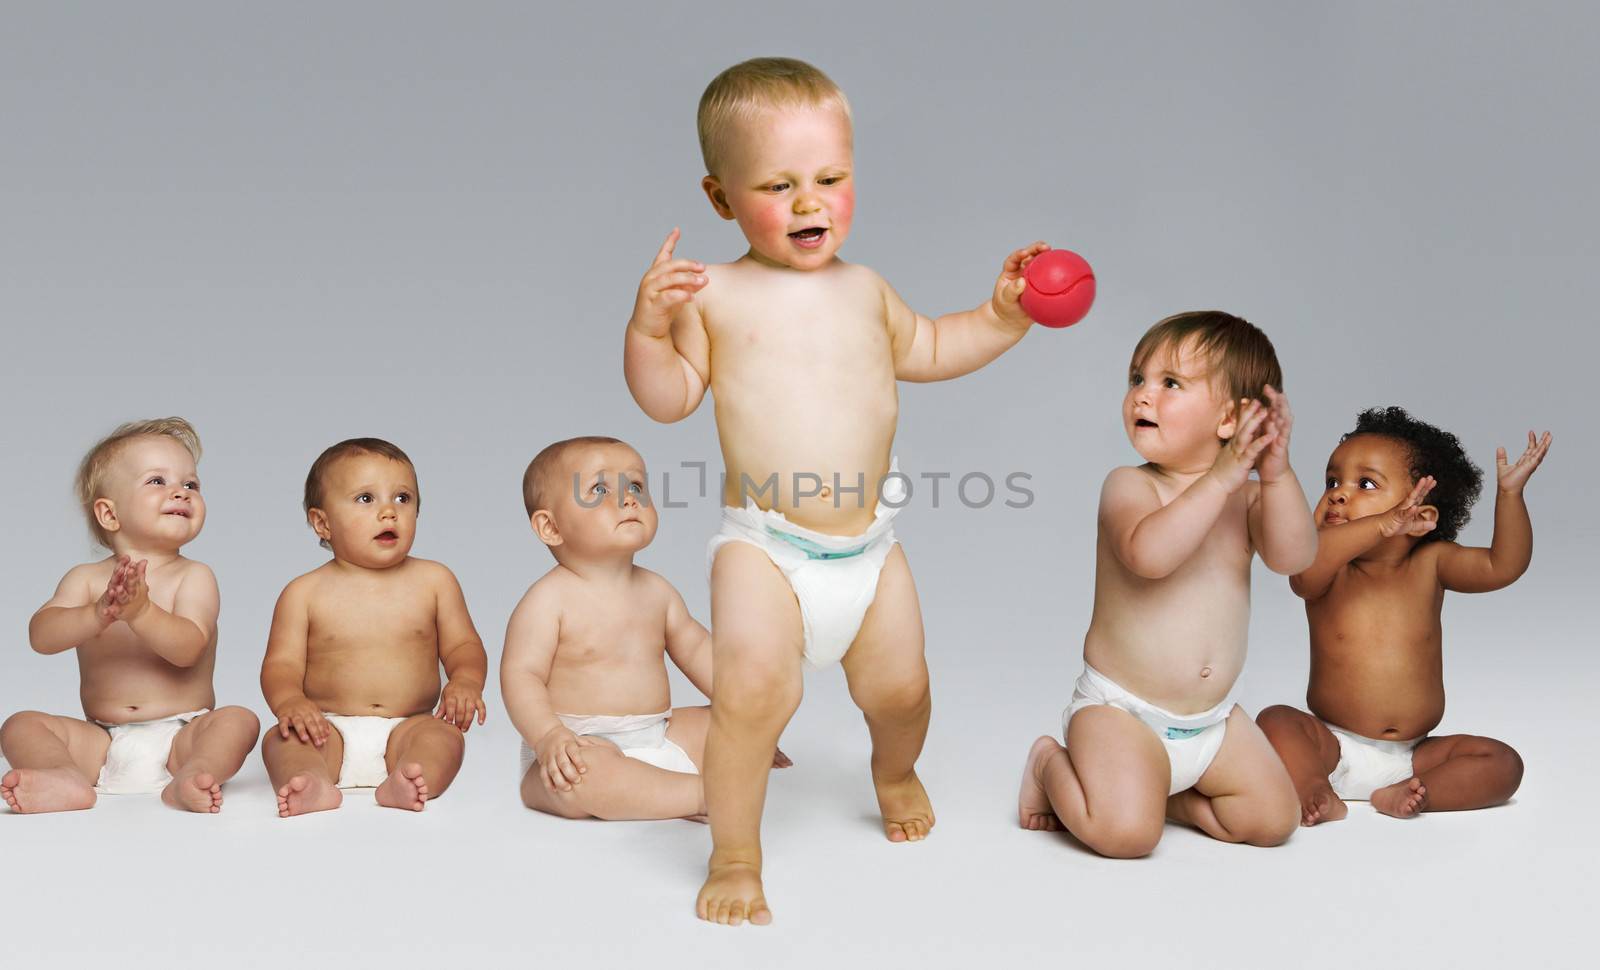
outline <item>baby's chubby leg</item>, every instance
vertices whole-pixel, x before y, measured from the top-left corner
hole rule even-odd
[[[109,732],[97,725],[80,719],[50,715],[34,711],[25,711],[12,715],[0,728],[0,746],[11,768],[0,779],[0,797],[16,813],[37,813],[87,809],[96,803],[94,788],[110,744]]]
[[[1152,730],[1126,711],[1101,704],[1077,711],[1068,727],[1071,748],[1064,748],[1049,737],[1040,737],[1030,751],[1019,798],[1019,816],[1024,828],[1053,829],[1050,814],[1093,851],[1112,858],[1139,858],[1153,851],[1163,832],[1171,768],[1164,748]]]
[[[698,775],[668,770],[627,757],[608,740],[584,744],[579,753],[585,769],[577,782],[569,782],[557,772],[559,780],[552,782],[544,764],[533,764],[522,781],[521,793],[525,806],[566,818],[597,818],[607,820],[663,819],[701,817],[706,813],[702,780]],[[700,744],[691,748],[682,737],[667,736],[683,747],[697,767],[704,764],[699,756],[709,719],[708,707],[675,710],[671,728],[678,729],[680,720],[699,720],[699,726],[685,725],[682,733],[699,734]]]
[[[330,723],[326,741],[320,746],[301,740],[292,729],[286,739],[278,725],[269,726],[263,738],[262,753],[273,789],[277,794],[279,816],[286,817],[337,808],[342,803],[342,792],[336,787],[343,753],[343,737]]]
[[[914,769],[928,732],[931,702],[919,602],[907,560],[900,545],[893,546],[880,575],[875,598],[852,645],[842,661],[851,696],[865,716],[872,741],[872,774],[886,835],[891,842],[917,841],[927,836],[935,821],[930,801]]]
[[[712,568],[713,685],[710,724],[705,745],[704,787],[713,844],[706,880],[695,903],[699,918],[735,926],[747,919],[759,925],[771,922],[771,914],[764,897],[761,874],[760,824],[767,784],[778,739],[799,704],[803,688],[802,675],[803,628],[797,600],[785,577],[759,547],[732,541],[718,549]]]
[[[1412,768],[1415,778],[1390,787],[1399,798],[1386,799],[1390,789],[1381,789],[1372,796],[1373,807],[1388,814],[1402,814],[1391,809],[1391,804],[1404,804],[1404,788],[1417,789],[1410,782],[1420,781],[1422,798],[1412,794],[1410,801],[1416,804],[1413,812],[1471,810],[1502,804],[1510,799],[1519,787],[1523,773],[1523,762],[1515,750],[1502,742],[1490,738],[1465,735],[1426,738],[1413,751]]]
[[[237,773],[251,750],[260,731],[259,718],[244,707],[231,706],[212,711],[190,722],[174,737],[167,766],[174,779],[162,792],[162,800],[170,806],[200,813],[219,813],[222,803],[221,786]]]
[[[390,775],[375,791],[376,802],[384,806],[422,812],[428,799],[440,797],[459,772],[463,760],[465,744],[463,732],[455,726],[430,714],[416,714],[402,722],[389,736],[385,759]]]
[[[1301,821],[1301,807],[1293,783],[1279,757],[1263,733],[1237,705],[1227,719],[1224,739],[1217,755],[1195,787],[1172,796],[1168,802],[1168,817],[1192,825],[1219,840],[1268,847],[1283,844],[1293,833]]]
[[[1257,724],[1277,753],[1288,771],[1301,803],[1302,825],[1309,826],[1346,817],[1349,807],[1334,793],[1328,778],[1337,767],[1340,756],[1339,741],[1320,720],[1292,707],[1276,705],[1265,709],[1257,716]]]

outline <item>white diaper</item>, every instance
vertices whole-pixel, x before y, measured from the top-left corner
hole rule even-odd
[[[393,717],[331,714],[325,712],[324,717],[337,729],[343,740],[343,751],[337,787],[342,788],[376,788],[387,779],[386,753],[389,736],[406,717]]]
[[[1401,782],[1413,776],[1412,758],[1414,749],[1422,741],[1421,737],[1405,741],[1389,741],[1372,739],[1323,722],[1339,741],[1340,758],[1328,781],[1340,799],[1363,801],[1369,800],[1372,793],[1381,788]]]
[[[167,766],[174,737],[191,721],[207,713],[209,708],[160,719],[122,724],[97,723],[108,731],[111,741],[95,787],[96,792],[104,794],[142,794],[160,792],[173,780]]]
[[[786,577],[799,603],[804,632],[804,659],[812,668],[821,668],[842,658],[851,646],[876,595],[879,575],[895,541],[892,522],[900,509],[877,502],[873,523],[859,536],[831,536],[793,524],[780,512],[762,509],[749,498],[743,508],[724,506],[721,530],[709,541],[707,553],[708,575],[719,548],[729,542],[742,541],[762,549]],[[902,502],[905,486],[894,463],[881,491],[890,502]]]
[[[1168,755],[1171,774],[1169,794],[1175,794],[1193,787],[1205,773],[1216,756],[1224,739],[1227,719],[1236,702],[1230,697],[1208,711],[1192,715],[1176,715],[1146,702],[1086,664],[1083,673],[1077,681],[1070,703],[1063,715],[1063,741],[1070,747],[1067,736],[1072,716],[1084,708],[1100,705],[1110,706],[1132,714],[1156,733]]]
[[[647,715],[557,715],[561,722],[576,735],[598,737],[617,745],[625,756],[666,770],[690,774],[699,774],[693,761],[681,747],[666,737],[671,711]],[[520,753],[521,777],[536,760],[535,752],[524,741]]]

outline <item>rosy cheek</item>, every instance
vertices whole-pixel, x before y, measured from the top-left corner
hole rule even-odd
[[[789,207],[781,202],[773,202],[762,205],[755,210],[752,221],[756,234],[765,237],[786,235],[791,215]]]
[[[855,201],[853,186],[847,184],[838,191],[830,201],[830,216],[836,230],[841,233],[849,228],[852,220]]]

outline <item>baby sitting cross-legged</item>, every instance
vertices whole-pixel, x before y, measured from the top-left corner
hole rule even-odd
[[[379,805],[417,811],[444,792],[461,769],[465,735],[475,718],[483,724],[487,659],[456,578],[443,564],[410,557],[420,502],[414,466],[401,449],[380,439],[358,438],[332,445],[313,463],[305,486],[307,520],[334,558],[288,584],[277,602],[261,674],[262,689],[277,721],[263,738],[263,755],[283,817],[338,807],[342,788],[373,788]],[[440,665],[448,678],[441,690]]]
[[[82,461],[77,478],[77,494],[97,542],[111,550],[112,556],[72,568],[29,624],[30,643],[37,652],[50,655],[74,649],[80,671],[80,695],[86,719],[26,711],[11,716],[0,730],[0,745],[12,768],[0,780],[0,796],[16,812],[47,812],[90,808],[99,793],[160,793],[167,805],[210,814],[222,808],[222,784],[238,772],[260,727],[255,715],[241,706],[213,710],[219,591],[211,569],[180,552],[202,530],[206,510],[196,469],[201,446],[193,428],[180,417],[127,423],[96,444]]]
[[[1494,739],[1466,735],[1428,736],[1444,714],[1441,610],[1445,591],[1482,592],[1503,588],[1521,576],[1531,562],[1532,528],[1522,492],[1550,446],[1551,436],[1529,434],[1526,450],[1514,464],[1499,448],[1494,529],[1490,548],[1463,547],[1454,541],[1478,495],[1482,476],[1454,436],[1393,407],[1364,411],[1329,459],[1323,495],[1316,510],[1320,541],[1315,564],[1291,579],[1292,588],[1305,602],[1310,629],[1311,665],[1307,699],[1310,715],[1285,705],[1266,708],[1257,720],[1290,771],[1301,802],[1303,825],[1345,818],[1348,800],[1367,800],[1379,813],[1404,818],[1423,812],[1481,808],[1506,802],[1520,785],[1523,763],[1512,747]]]
[[[679,593],[662,576],[634,564],[633,556],[654,538],[659,517],[649,498],[643,460],[630,446],[612,437],[571,438],[546,447],[530,463],[523,479],[524,502],[534,531],[558,563],[527,591],[510,618],[501,665],[501,685],[507,711],[522,736],[521,796],[527,807],[570,818],[633,819],[704,818],[705,808],[700,772],[709,717],[706,706],[672,708],[665,655],[670,657],[695,687],[710,695],[712,656],[710,633],[690,615]],[[775,764],[788,764],[779,752]]]

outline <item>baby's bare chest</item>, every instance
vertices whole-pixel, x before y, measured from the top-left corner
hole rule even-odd
[[[864,287],[851,285],[838,287],[732,287],[706,310],[705,320],[715,365],[735,361],[743,366],[790,374],[802,368],[887,365],[891,362],[891,347],[881,295]]]
[[[373,650],[389,651],[409,647],[429,651],[437,650],[436,605],[430,592],[403,588],[357,592],[335,588],[320,591],[307,606],[307,656],[330,657]]]
[[[633,607],[563,616],[556,654],[556,664],[576,666],[630,664],[641,662],[660,663],[666,644],[666,617],[663,609]]]

